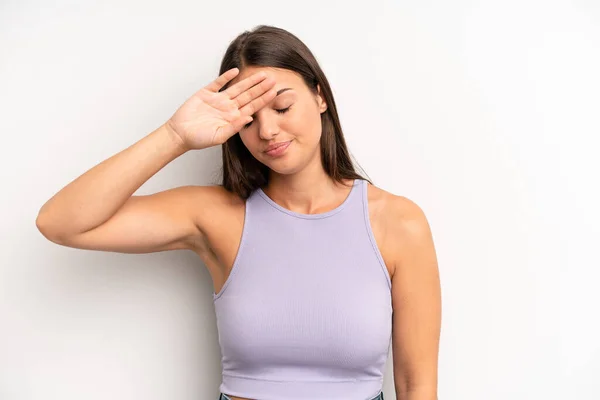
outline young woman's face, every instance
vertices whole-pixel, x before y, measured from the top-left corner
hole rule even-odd
[[[290,70],[266,67],[245,67],[231,84],[233,84],[253,74],[263,70],[276,81],[274,88],[278,93],[276,97],[253,115],[254,120],[240,130],[239,134],[244,144],[255,158],[275,172],[282,174],[291,174],[299,171],[311,162],[320,162],[320,151],[319,143],[322,131],[321,120],[321,113],[325,111],[327,107],[319,88],[319,94],[313,93],[304,82],[300,75]],[[273,146],[281,146],[270,151]]]

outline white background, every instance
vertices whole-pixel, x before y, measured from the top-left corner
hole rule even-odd
[[[598,154],[600,127],[600,3],[591,0],[567,1],[370,1],[363,4],[338,1],[153,1],[129,0],[88,2],[0,1],[0,169],[2,186],[0,216],[0,400],[129,400],[216,399],[221,376],[210,276],[194,254],[181,251],[142,255],[91,252],[60,247],[44,239],[34,225],[39,207],[59,189],[97,163],[132,144],[164,122],[187,97],[216,77],[220,60],[229,42],[238,34],[259,24],[273,24],[296,34],[312,49],[331,83],[350,150],[378,187],[410,198],[424,209],[434,232],[442,280],[443,322],[440,355],[439,399],[450,400],[600,399],[600,291]],[[149,193],[185,184],[216,183],[220,164],[220,148],[184,154],[145,184],[138,193]],[[385,384],[385,398],[394,399],[390,357]]]

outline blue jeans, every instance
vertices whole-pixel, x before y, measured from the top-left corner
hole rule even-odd
[[[370,400],[384,400],[384,397],[383,392],[380,392],[377,396],[371,399],[367,399]],[[221,392],[219,399],[217,400],[232,400],[228,396],[222,393]]]

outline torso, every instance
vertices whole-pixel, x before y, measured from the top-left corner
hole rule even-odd
[[[221,188],[218,194],[222,201],[215,202],[220,205],[212,210],[210,220],[204,222],[204,237],[195,241],[194,250],[202,260],[208,269],[212,279],[215,293],[219,293],[228,277],[236,257],[242,234],[245,210],[245,201]],[[389,236],[390,228],[387,224],[394,219],[389,217],[387,211],[393,198],[397,197],[373,185],[368,185],[368,204],[370,221],[374,236],[390,276],[393,277],[394,269],[393,241]],[[228,395],[231,400],[253,400],[234,396]]]

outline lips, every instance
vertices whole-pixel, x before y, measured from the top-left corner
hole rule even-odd
[[[269,152],[276,149],[286,145],[290,143],[290,141],[287,141],[283,142],[279,142],[268,146],[264,151],[265,152]]]
[[[264,153],[265,154],[270,157],[275,158],[281,157],[285,155],[287,152],[287,150],[290,146],[292,141],[290,140],[291,141],[281,142],[270,145]]]

